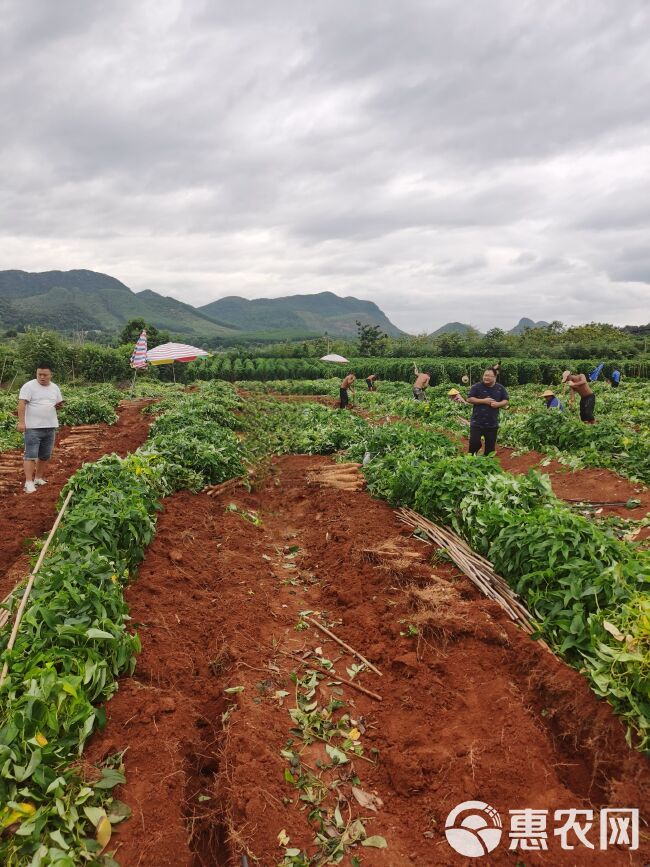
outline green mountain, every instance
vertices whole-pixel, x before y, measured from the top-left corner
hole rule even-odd
[[[520,319],[517,325],[508,331],[509,334],[518,335],[523,333],[527,329],[547,327],[549,323],[545,321],[538,321],[536,322],[528,318],[524,317]]]
[[[262,334],[267,338],[296,339],[327,332],[333,336],[357,336],[356,320],[378,326],[394,337],[403,333],[392,324],[376,304],[351,297],[342,298],[330,292],[251,301],[237,297],[223,298],[198,308],[150,290],[135,293],[124,284],[111,276],[87,270],[55,271],[32,273],[15,270],[0,271],[0,326],[4,328],[38,326],[60,331],[96,330],[101,331],[118,331],[129,319],[142,318],[158,328],[189,339],[212,338],[218,343],[255,337]]]
[[[119,330],[129,319],[142,317],[155,326],[175,334],[209,336],[236,334],[237,329],[205,315],[191,306],[148,290],[136,294],[118,280],[107,275],[87,270],[57,271],[38,273],[10,270],[0,272],[0,322],[4,327],[27,326],[40,326],[61,331],[80,330]]]
[[[469,331],[476,331],[473,326],[458,322],[451,322],[442,326],[430,334],[429,337],[434,337],[450,333],[465,334]]]
[[[330,291],[307,295],[296,295],[271,299],[261,299],[249,300],[236,296],[223,297],[197,309],[217,321],[227,322],[247,332],[270,331],[276,330],[318,334],[328,333],[339,336],[357,336],[357,320],[365,324],[378,325],[391,336],[405,334],[391,322],[376,304],[351,297],[340,297]]]

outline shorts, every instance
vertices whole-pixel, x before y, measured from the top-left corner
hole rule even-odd
[[[24,455],[24,460],[36,460],[47,461],[51,456],[55,442],[56,428],[31,428],[24,431],[24,442],[25,446]]]
[[[416,400],[423,401],[425,400],[425,397],[424,390],[420,388],[414,387],[413,390],[413,395]]]
[[[594,423],[594,412],[596,399],[594,393],[586,396],[581,397],[580,402],[579,409],[581,421],[588,423]]]

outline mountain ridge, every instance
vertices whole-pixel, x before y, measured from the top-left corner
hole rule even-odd
[[[142,318],[156,327],[187,338],[241,338],[248,333],[263,332],[281,339],[290,334],[295,339],[328,333],[332,336],[357,336],[356,320],[378,326],[394,337],[405,333],[395,326],[375,303],[349,296],[341,297],[331,292],[286,296],[276,299],[255,299],[251,301],[237,296],[228,296],[198,308],[150,289],[135,293],[125,284],[110,275],[85,269],[62,271],[29,272],[12,269],[0,271],[0,325],[5,328],[36,326],[62,331],[113,331],[121,329],[131,318]],[[230,312],[232,316],[223,315],[222,311]]]

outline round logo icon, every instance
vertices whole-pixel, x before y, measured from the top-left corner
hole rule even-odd
[[[454,850],[467,857],[481,857],[493,851],[499,844],[502,833],[502,824],[498,811],[486,803],[479,801],[466,801],[455,807],[448,815],[445,825],[446,839]]]

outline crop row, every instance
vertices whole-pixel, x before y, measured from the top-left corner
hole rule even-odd
[[[87,738],[106,718],[99,706],[115,692],[119,675],[133,671],[139,640],[128,628],[129,618],[123,593],[155,532],[156,516],[162,497],[184,486],[197,490],[207,482],[218,482],[244,473],[241,449],[231,429],[238,401],[231,387],[216,383],[205,389],[205,397],[186,396],[153,424],[150,439],[137,452],[124,459],[109,454],[94,464],[84,465],[71,479],[61,495],[73,490],[70,505],[36,581],[13,651],[7,651],[7,629],[0,635],[0,662],[8,661],[9,675],[0,691],[0,826],[7,829],[0,841],[0,862],[9,865],[76,865],[82,861],[107,867],[116,862],[101,852],[110,836],[110,823],[121,820],[128,811],[110,797],[110,788],[124,779],[118,768],[105,768],[99,781],[87,784],[70,765],[81,753]],[[4,606],[14,613],[21,595],[19,591]]]
[[[533,471],[522,477],[509,474],[493,459],[462,455],[445,434],[399,422],[373,426],[361,419],[319,406],[288,404],[266,400],[258,425],[272,449],[278,452],[345,450],[346,459],[360,460],[372,456],[364,470],[370,492],[396,505],[407,505],[426,516],[450,526],[478,552],[487,557],[525,601],[541,635],[562,658],[586,674],[595,693],[607,699],[627,725],[630,744],[650,752],[650,697],[647,690],[650,668],[650,553],[618,540],[611,532],[576,514],[553,495],[548,478]]]
[[[222,379],[233,381],[305,379],[328,378],[339,372],[339,366],[310,359],[284,358],[254,358],[242,359],[216,355],[210,358],[192,362],[187,369],[188,378],[199,380]],[[495,362],[496,358],[408,358],[364,357],[349,359],[348,365],[340,365],[340,370],[353,370],[360,379],[374,373],[385,381],[413,381],[415,363],[420,370],[430,370],[433,384],[450,382],[459,383],[464,375],[477,379],[482,370]],[[566,368],[587,374],[603,360],[531,359],[508,358],[503,360],[501,380],[506,386],[530,383],[558,383],[562,372]],[[602,376],[607,376],[617,367],[625,377],[638,376],[639,366],[632,361],[606,361]]]
[[[119,767],[105,767],[98,782],[88,784],[71,765],[92,732],[104,722],[100,705],[115,692],[119,675],[132,671],[139,642],[131,630],[123,593],[155,532],[156,515],[162,497],[183,487],[198,490],[205,484],[245,475],[247,464],[270,453],[343,453],[354,459],[373,456],[365,470],[371,492],[396,504],[409,504],[423,514],[452,526],[477,550],[486,555],[527,602],[541,634],[571,665],[584,669],[596,693],[607,698],[628,725],[630,741],[644,750],[650,746],[650,707],[646,688],[650,664],[650,555],[621,542],[569,510],[554,497],[546,479],[532,472],[520,478],[505,473],[494,460],[461,456],[445,435],[399,422],[376,427],[354,414],[332,411],[320,405],[288,404],[262,397],[239,401],[232,387],[213,382],[192,395],[174,395],[162,402],[148,442],[125,460],[112,455],[79,470],[68,483],[74,498],[39,576],[14,651],[6,653],[6,634],[0,638],[0,662],[7,658],[10,676],[0,692],[0,823],[12,831],[0,839],[0,856],[7,865],[115,864],[104,852],[106,828],[129,812],[109,795],[113,785],[123,780]],[[15,597],[7,606],[13,611],[18,603]]]

